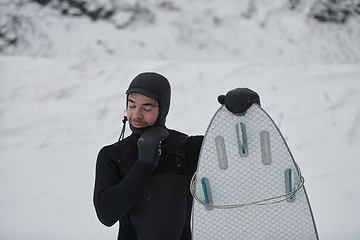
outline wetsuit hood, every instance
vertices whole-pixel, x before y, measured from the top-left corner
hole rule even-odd
[[[170,106],[171,90],[169,82],[166,77],[154,72],[145,72],[141,73],[134,78],[130,84],[126,92],[128,98],[130,93],[139,93],[151,98],[156,99],[159,105],[159,115],[156,121],[153,126],[158,126],[165,127],[166,117],[169,111]],[[138,135],[142,133],[146,128],[139,129],[134,127],[130,123],[130,127],[132,132]]]

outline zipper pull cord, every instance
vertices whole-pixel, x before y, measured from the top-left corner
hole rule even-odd
[[[120,136],[118,141],[120,141],[124,139],[125,128],[126,124],[127,118],[125,115],[123,121],[122,119],[123,125]]]

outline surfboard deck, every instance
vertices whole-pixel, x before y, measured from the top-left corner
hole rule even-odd
[[[315,223],[300,171],[279,129],[269,115],[258,104],[253,104],[244,115],[235,115],[227,110],[225,106],[221,106],[212,119],[205,134],[200,154],[197,171],[192,181],[191,190],[195,198],[193,206],[192,219],[192,235],[194,240],[213,239],[228,239],[318,239]]]

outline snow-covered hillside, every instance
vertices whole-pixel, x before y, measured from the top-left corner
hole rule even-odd
[[[306,186],[321,239],[359,239],[360,208],[358,202],[360,195],[360,178],[358,174],[360,149],[360,43],[358,19],[349,19],[346,25],[322,24],[304,16],[300,10],[292,12],[282,8],[282,1],[257,1],[256,10],[250,20],[239,16],[250,11],[248,1],[241,4],[229,0],[225,5],[215,1],[189,1],[176,2],[181,11],[160,7],[160,1],[143,2],[157,18],[153,24],[141,21],[121,31],[104,21],[93,22],[86,18],[63,17],[52,9],[29,4],[22,8],[10,7],[32,20],[20,26],[30,33],[24,38],[28,43],[2,53],[0,59],[0,239],[11,240],[116,239],[117,227],[107,228],[98,221],[92,203],[92,196],[96,156],[100,148],[117,140],[120,132],[125,106],[125,90],[134,76],[143,71],[156,71],[168,77],[172,86],[172,103],[167,122],[167,126],[193,135],[203,134],[212,116],[218,108],[217,96],[237,87],[248,87],[258,92],[264,107],[281,129],[304,176]]]
[[[359,14],[348,18],[346,24],[322,23],[309,16],[317,0],[300,0],[298,6],[291,11],[290,2],[297,1],[279,0],[268,1],[264,0],[238,1],[234,0],[214,1],[205,0],[169,1],[120,1],[104,0],[89,1],[88,9],[95,11],[96,7],[101,7],[106,10],[116,7],[117,11],[111,19],[93,21],[90,17],[74,17],[81,14],[80,10],[55,0],[45,6],[25,1],[0,0],[0,25],[2,29],[0,36],[0,52],[4,55],[16,55],[38,57],[77,57],[89,59],[134,60],[173,60],[186,61],[190,60],[201,61],[264,61],[299,64],[324,63],[348,63],[360,61],[360,7]],[[8,41],[15,41],[15,45],[7,46],[1,36],[7,36]],[[13,4],[13,2],[23,2],[23,4]],[[63,15],[65,7],[68,15]]]

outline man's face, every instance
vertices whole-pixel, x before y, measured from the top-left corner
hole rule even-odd
[[[131,93],[128,98],[127,107],[127,117],[129,122],[133,127],[138,128],[143,128],[148,126],[152,126],[156,121],[158,117],[159,113],[159,108],[158,103],[156,100],[139,93]]]

